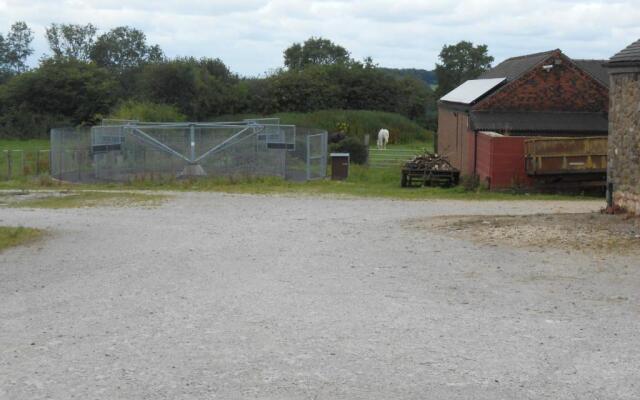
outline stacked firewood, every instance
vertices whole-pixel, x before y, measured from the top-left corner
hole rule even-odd
[[[405,164],[405,168],[413,170],[422,170],[445,171],[451,171],[455,170],[446,157],[442,155],[429,153],[430,152],[423,152],[425,153],[416,156],[410,160]]]

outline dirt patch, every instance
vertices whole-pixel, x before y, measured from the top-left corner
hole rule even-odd
[[[587,251],[600,254],[625,254],[640,253],[640,219],[622,215],[606,215],[595,213],[585,214],[543,214],[516,216],[453,216],[430,218],[425,220],[413,221],[409,224],[413,228],[434,230],[449,235],[470,240],[476,243],[494,246],[504,245],[544,250],[550,248],[578,251]]]

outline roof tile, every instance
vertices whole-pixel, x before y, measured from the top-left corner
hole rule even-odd
[[[609,61],[610,64],[627,63],[640,63],[640,39],[630,45],[613,56]]]

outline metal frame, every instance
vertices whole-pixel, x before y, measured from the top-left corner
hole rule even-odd
[[[51,131],[52,151],[52,160],[60,157],[59,165],[52,163],[52,175],[62,180],[103,180],[124,181],[148,177],[153,179],[171,176],[175,177],[209,175],[216,176],[279,176],[285,179],[303,180],[323,178],[326,173],[327,157],[326,130],[300,129],[294,125],[281,125],[278,119],[261,119],[235,122],[193,123],[143,123],[136,121],[124,121],[117,125],[113,121],[87,129],[55,129]],[[81,158],[71,160],[65,153],[84,154]],[[69,169],[64,163],[73,163]]]

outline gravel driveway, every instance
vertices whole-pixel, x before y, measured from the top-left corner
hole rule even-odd
[[[556,212],[588,212],[602,206],[593,202],[492,202],[357,200],[248,196],[184,192],[159,207],[48,210],[0,209],[0,225],[22,225],[49,229],[53,233],[45,241],[0,253],[0,399],[547,399],[638,399],[640,395],[640,263],[635,257],[597,256],[560,249],[537,251],[478,244],[408,227],[407,220],[439,215]]]

